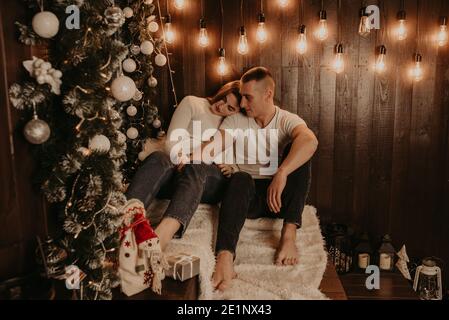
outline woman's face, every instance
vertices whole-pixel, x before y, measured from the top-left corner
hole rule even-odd
[[[237,97],[233,94],[231,93],[221,100],[214,103],[211,107],[213,113],[221,116],[224,117],[230,116],[239,112],[240,112],[240,108]]]

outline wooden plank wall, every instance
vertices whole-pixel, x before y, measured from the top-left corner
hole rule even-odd
[[[396,15],[400,7],[400,0],[341,0],[341,40],[345,47],[346,71],[338,76],[330,68],[338,38],[338,0],[325,0],[330,32],[329,39],[322,43],[312,38],[321,4],[321,0],[304,0],[304,23],[308,26],[309,52],[303,57],[298,57],[293,48],[301,15],[298,6],[300,0],[292,0],[286,10],[279,9],[276,1],[264,0],[269,40],[265,45],[256,45],[254,34],[261,0],[244,0],[244,16],[252,52],[243,58],[236,51],[240,19],[240,0],[224,0],[224,42],[232,72],[222,79],[216,74],[215,67],[220,40],[221,21],[219,0],[205,0],[205,12],[212,44],[208,49],[200,49],[196,43],[200,13],[200,1],[190,1],[183,13],[171,8],[175,24],[182,24],[178,42],[171,50],[176,70],[177,92],[180,97],[191,94],[203,96],[211,94],[224,82],[234,79],[251,66],[262,65],[271,69],[277,83],[276,100],[282,107],[303,117],[319,138],[320,144],[313,163],[313,182],[309,202],[317,207],[323,222],[333,221],[351,224],[359,231],[366,230],[377,237],[390,232],[396,246],[406,244],[411,256],[437,255],[449,263],[449,135],[448,131],[449,113],[449,49],[437,47],[431,40],[438,28],[439,15],[449,15],[449,6],[442,0],[419,1],[420,51],[424,56],[425,79],[419,83],[413,83],[407,73],[417,46],[417,0],[406,0],[409,37],[401,43],[394,38]],[[366,4],[378,4],[381,8],[381,22],[386,31],[373,32],[368,39],[358,36],[359,9]],[[375,75],[372,69],[376,56],[376,47],[383,43],[387,46],[388,70],[384,75]]]

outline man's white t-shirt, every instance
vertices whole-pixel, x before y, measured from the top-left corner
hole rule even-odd
[[[233,131],[234,145],[234,153],[236,160],[238,169],[249,174],[255,179],[270,179],[277,171],[277,164],[272,163],[279,161],[283,154],[285,147],[292,142],[292,135],[295,128],[300,125],[306,125],[305,121],[297,115],[281,109],[276,106],[276,111],[275,115],[271,121],[265,128],[261,128],[256,122],[254,118],[248,117],[240,113],[225,118],[219,129],[229,132]],[[248,129],[255,134],[253,137],[257,137],[257,140],[252,141],[243,132]],[[271,141],[277,141],[277,150],[277,154],[270,155],[270,148],[274,152],[276,148],[271,148]],[[255,154],[254,151],[258,147],[262,148]],[[244,146],[244,149],[237,147],[237,145]],[[275,131],[277,137],[273,140]],[[252,145],[254,141],[258,146]]]

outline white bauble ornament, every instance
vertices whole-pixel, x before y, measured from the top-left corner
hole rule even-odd
[[[135,71],[137,66],[135,61],[133,59],[127,58],[129,59],[124,60],[122,66],[123,66],[123,70],[128,73],[131,73]]]
[[[131,18],[133,15],[133,10],[129,7],[125,7],[123,10],[123,12],[126,18]]]
[[[155,119],[152,124],[154,128],[158,129],[159,128],[161,127],[161,121],[159,119]]]
[[[117,140],[119,144],[123,144],[126,143],[126,137],[122,132],[118,131],[117,136]]]
[[[89,142],[89,149],[96,152],[103,153],[107,153],[110,149],[111,146],[110,141],[106,136],[102,135],[95,135]]]
[[[148,85],[153,88],[157,86],[158,82],[156,78],[152,76],[152,78],[151,76],[148,80]]]
[[[152,54],[154,50],[154,46],[152,42],[147,40],[146,40],[142,42],[140,48],[142,53],[146,55],[150,55]]]
[[[79,152],[85,157],[89,156],[91,154],[91,150],[87,148],[83,147],[81,147],[76,150]]]
[[[137,114],[138,110],[137,109],[134,105],[130,105],[127,109],[127,114],[132,117],[133,117]]]
[[[139,133],[137,129],[133,127],[132,127],[128,129],[126,135],[127,133],[127,137],[132,140],[136,139],[138,137]]]
[[[162,54],[158,54],[155,58],[155,62],[158,66],[162,67],[163,66],[167,63],[167,58]]]
[[[143,96],[142,92],[138,90],[136,90],[136,92],[133,98],[133,100],[138,101],[142,100]]]
[[[27,141],[31,143],[36,145],[45,143],[49,139],[51,132],[50,128],[46,122],[39,119],[36,115],[32,120],[27,123],[24,129],[24,134]]]
[[[148,30],[153,33],[157,32],[159,30],[159,26],[157,22],[153,21],[151,22],[150,22],[148,26]]]
[[[38,35],[43,38],[52,38],[58,33],[59,29],[59,21],[57,17],[54,13],[47,11],[43,11],[38,13],[33,17],[32,22],[32,27],[34,31]]]
[[[138,154],[138,158],[140,161],[144,161],[148,155],[146,152],[143,151]]]
[[[123,102],[128,101],[132,99],[136,93],[137,88],[136,87],[135,82],[130,78],[126,76],[120,76],[113,81],[111,85],[111,91],[114,98],[121,102]]]
[[[132,45],[130,49],[130,52],[134,55],[138,55],[141,51],[140,46],[136,45]]]

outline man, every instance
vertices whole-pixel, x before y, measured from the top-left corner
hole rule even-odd
[[[275,83],[271,74],[266,68],[258,67],[250,70],[241,77],[241,106],[246,112],[247,117],[242,114],[236,114],[225,119],[213,141],[203,146],[202,151],[214,145],[222,151],[229,146],[228,140],[234,141],[234,147],[241,142],[238,134],[230,134],[230,132],[249,130],[276,130],[279,155],[285,154],[281,165],[270,174],[266,163],[262,163],[258,157],[248,153],[250,143],[244,142],[246,154],[236,156],[245,159],[244,163],[237,163],[238,171],[232,176],[221,205],[216,247],[217,260],[213,281],[214,287],[222,291],[228,288],[232,279],[236,277],[233,265],[239,235],[246,219],[265,217],[285,219],[280,240],[273,263],[285,266],[298,264],[298,251],[296,245],[296,232],[301,223],[301,216],[310,186],[311,170],[310,160],[317,150],[318,140],[303,120],[296,115],[281,109],[274,105]],[[266,141],[257,141],[258,147],[263,146],[269,151],[273,148],[267,136]],[[225,165],[219,165],[223,170],[227,170]]]

